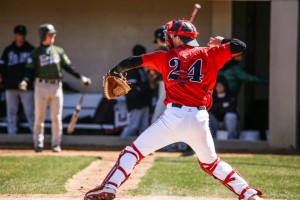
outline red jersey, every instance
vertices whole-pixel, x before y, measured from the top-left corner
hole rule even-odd
[[[163,104],[174,103],[180,104],[182,105],[195,107],[202,106],[210,107],[212,102],[212,94],[217,78],[218,70],[222,68],[225,63],[232,58],[230,51],[230,43],[220,45],[211,48],[205,47],[192,47],[184,45],[166,52],[164,51],[158,51],[148,54],[142,55],[143,64],[142,65],[155,70],[161,73],[164,81],[166,93],[166,98]]]

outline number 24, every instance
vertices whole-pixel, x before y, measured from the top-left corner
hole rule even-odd
[[[187,72],[187,77],[189,77],[191,82],[202,82],[202,80],[201,80],[204,76],[205,75],[201,74],[202,70],[202,61],[203,60],[199,59],[195,61],[191,67],[190,66]],[[179,76],[178,72],[180,71],[180,61],[178,58],[174,58],[169,61],[169,65],[171,68],[175,68],[169,73],[168,78],[170,80],[177,80]]]

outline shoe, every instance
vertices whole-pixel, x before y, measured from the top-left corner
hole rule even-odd
[[[106,187],[100,186],[92,190],[91,190],[85,194],[84,199],[85,200],[111,200],[115,199],[116,190]]]
[[[35,147],[34,150],[36,153],[42,152],[43,151],[43,147]]]
[[[251,196],[248,200],[262,200],[264,199],[260,197],[257,195],[253,195],[255,196]]]
[[[58,145],[54,146],[52,148],[53,153],[54,152],[61,152],[62,150],[60,146]]]

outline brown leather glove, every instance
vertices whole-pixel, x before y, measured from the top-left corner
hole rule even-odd
[[[104,93],[105,97],[110,100],[110,99],[114,99],[124,95],[128,93],[131,89],[127,80],[121,73],[119,74],[114,74],[109,72],[103,77],[103,81]]]

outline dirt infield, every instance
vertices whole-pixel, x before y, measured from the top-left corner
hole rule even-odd
[[[13,195],[0,195],[0,200],[19,199],[34,200],[43,199],[41,200],[52,199],[81,199],[87,191],[93,188],[97,185],[99,185],[109,171],[113,166],[118,157],[119,152],[113,151],[69,151],[67,150],[60,153],[54,153],[50,150],[46,150],[41,153],[36,153],[31,150],[0,150],[0,156],[43,156],[47,155],[56,156],[94,156],[101,157],[101,160],[97,160],[92,163],[88,167],[74,175],[71,179],[69,179],[65,185],[66,190],[67,188],[67,193],[62,195],[23,195],[19,194]],[[143,162],[138,165],[133,172],[130,178],[118,192],[118,199],[122,199],[127,198],[126,192],[136,187],[140,181],[142,177],[151,166],[156,156],[164,157],[177,156],[181,155],[178,153],[157,153],[157,154],[149,156],[143,160]],[[134,199],[141,199],[145,197],[134,197]]]
[[[136,196],[132,197],[117,198],[114,200],[233,200],[231,199],[219,198],[201,197],[187,197],[169,196],[155,196],[149,197],[139,196]],[[82,198],[78,198],[62,197],[44,197],[46,198],[40,197],[29,197],[23,198],[25,197],[22,197],[18,198],[0,198],[2,200],[13,200],[17,199],[28,200],[82,200]]]
[[[74,175],[71,179],[69,179],[65,185],[67,192],[66,194],[54,195],[39,194],[29,195],[13,194],[15,195],[0,195],[0,200],[16,200],[14,199],[30,200],[80,200],[87,191],[93,188],[101,182],[114,164],[118,156],[119,152],[113,151],[73,151],[66,150],[60,153],[53,153],[50,149],[37,154],[31,150],[0,150],[0,156],[43,156],[47,155],[62,156],[96,156],[102,158],[91,163],[88,167]],[[138,183],[140,182],[141,178],[151,166],[156,157],[176,157],[180,156],[180,153],[165,153],[159,152],[145,158],[134,170],[130,178],[120,189],[118,193],[118,198],[115,200],[228,200],[228,198],[191,197],[165,196],[132,196],[128,195],[127,191],[137,187]],[[234,156],[251,156],[251,154],[221,154],[221,157]]]

